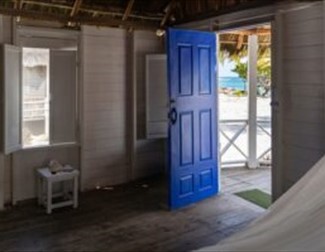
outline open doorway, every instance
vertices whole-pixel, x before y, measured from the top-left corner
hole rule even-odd
[[[218,57],[219,63],[218,67],[219,99],[219,134],[221,173],[221,181],[224,192],[233,193],[249,190],[259,190],[271,195],[272,141],[271,121],[272,123],[271,102],[271,25],[267,24],[227,31],[218,34]]]
[[[215,49],[215,34],[209,33],[179,30],[170,31],[176,34],[173,47],[169,46],[169,58],[164,55],[146,55],[147,128],[147,138],[153,139],[160,138],[170,139],[165,153],[168,157],[166,173],[169,177],[169,186],[174,182],[175,188],[169,188],[169,193],[183,194],[174,196],[178,199],[185,200],[185,196],[194,197],[194,192],[200,192],[199,186],[216,189],[211,195],[215,194],[219,189],[218,178],[221,177],[222,191],[234,193],[250,189],[257,189],[271,195],[271,113],[270,104],[271,84],[270,80],[271,68],[271,32],[269,24],[256,27],[219,34],[219,59],[216,58]],[[200,108],[199,105],[203,98],[207,99],[212,94],[218,97],[220,108],[214,112],[216,106],[216,100],[211,98],[213,108]],[[212,160],[211,155],[218,154],[222,172],[220,177],[218,162],[209,164],[205,170],[200,169],[200,163]],[[219,61],[219,88],[215,91],[215,84],[216,78],[214,72],[215,61]],[[219,116],[219,129],[215,138],[213,136],[213,129],[214,113]],[[167,91],[167,74],[169,70],[169,90],[175,92],[169,95],[160,95]],[[176,169],[172,166],[170,161],[175,155],[178,159],[174,162]],[[183,106],[180,100],[193,99]],[[229,71],[235,76],[226,76],[221,73]],[[258,64],[262,64],[263,76],[258,70]],[[196,200],[187,200],[185,205],[196,202]],[[173,130],[178,130],[173,138],[170,134]],[[221,143],[218,152],[215,146],[217,142]],[[193,46],[199,36],[204,37]],[[185,106],[193,106],[194,113]],[[211,43],[203,47],[202,43],[207,41]],[[191,168],[198,161],[197,169]],[[212,144],[211,139],[219,139]],[[255,61],[253,67],[248,65]],[[192,73],[198,73],[197,78]],[[215,172],[216,176],[209,176]],[[178,172],[184,171],[184,175]],[[192,182],[198,178],[198,182]]]

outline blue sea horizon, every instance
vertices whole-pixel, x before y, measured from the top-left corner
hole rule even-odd
[[[239,77],[219,77],[219,88],[226,88],[240,90],[246,90],[246,84],[244,80]]]

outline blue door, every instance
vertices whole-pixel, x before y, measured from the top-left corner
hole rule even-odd
[[[219,188],[218,183],[217,139],[216,108],[217,104],[216,99],[216,35],[212,33],[173,29],[169,29],[167,34],[168,46],[168,66],[170,107],[169,116],[169,168],[169,205],[171,209],[182,207],[209,197],[217,193]]]

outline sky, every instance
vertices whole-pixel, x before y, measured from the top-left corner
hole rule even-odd
[[[224,60],[226,61],[222,64],[223,63],[219,63],[219,76],[222,77],[237,77],[238,75],[230,70],[235,68],[235,64],[232,62],[228,60]]]

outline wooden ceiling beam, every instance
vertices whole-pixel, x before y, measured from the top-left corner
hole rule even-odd
[[[46,7],[50,8],[54,8],[68,10],[72,10],[73,6],[69,5],[58,4],[43,2],[32,0],[24,0],[27,5],[33,5]]]
[[[74,4],[70,13],[70,17],[76,16],[78,13],[80,9],[82,4],[82,0],[75,0]]]
[[[215,17],[222,15],[244,10],[257,8],[265,6],[274,4],[274,1],[281,1],[279,0],[255,0],[245,1],[241,0],[241,4],[230,4],[230,1],[226,0],[221,0],[217,1],[215,0],[216,2],[215,7],[214,9],[210,9],[200,13],[193,13],[193,11],[187,11],[187,15],[184,19],[180,20],[177,20],[175,24],[177,25],[195,21],[207,19]],[[185,1],[189,3],[192,1]]]
[[[115,8],[110,7],[105,9],[93,8],[84,4],[79,8],[79,12],[83,12],[90,13],[94,18],[98,15],[116,16],[121,17],[123,16],[123,13],[121,9]],[[25,5],[26,4],[33,5],[42,6],[50,8],[54,8],[72,11],[73,7],[74,6],[65,5],[61,4],[49,3],[32,0],[24,0]],[[133,17],[133,18],[146,20],[157,21],[161,21],[162,17],[158,16],[160,15],[154,16],[150,16],[134,14],[129,14],[129,17]]]
[[[116,19],[105,17],[87,17],[75,16],[71,17],[67,15],[60,15],[49,13],[40,13],[35,11],[19,10],[11,8],[0,7],[0,14],[12,16],[18,16],[31,19],[38,20],[56,21],[65,24],[69,22],[81,24],[95,25],[100,26],[110,26],[117,27],[121,25],[124,27],[132,27],[135,29],[156,30],[159,25],[152,22],[136,21],[123,21],[120,19]]]
[[[244,35],[239,35],[237,42],[236,49],[239,50],[242,48],[244,41]]]
[[[174,10],[177,4],[177,0],[171,0],[167,7],[166,8],[166,13],[162,20],[160,24],[161,27],[164,27]]]
[[[130,14],[132,10],[135,0],[129,0],[129,1],[123,16],[122,19],[124,21],[126,21]]]
[[[23,6],[24,2],[24,0],[14,0],[14,8],[18,10],[21,10]]]

